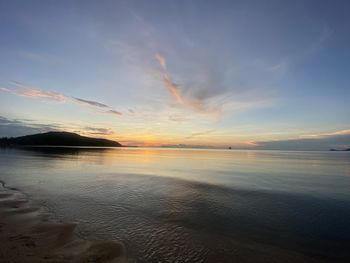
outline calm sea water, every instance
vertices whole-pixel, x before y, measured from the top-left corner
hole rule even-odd
[[[28,194],[34,201],[46,206],[58,220],[78,223],[77,234],[84,238],[95,239],[121,240],[126,244],[130,261],[145,262],[350,262],[350,152],[301,152],[210,150],[140,148],[100,149],[76,148],[31,148],[25,149],[0,149],[0,179]]]

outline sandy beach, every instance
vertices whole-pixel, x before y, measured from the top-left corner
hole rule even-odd
[[[28,198],[22,193],[16,189],[7,188],[4,182],[0,182],[0,262],[7,263],[12,263],[19,262],[23,263],[54,262],[112,262],[117,263],[126,262],[126,252],[123,244],[117,241],[97,241],[83,240],[79,238],[74,234],[75,224],[49,221],[48,216],[42,208],[34,206]]]
[[[76,225],[71,223],[57,222],[53,221],[50,216],[43,207],[37,207],[20,190],[5,187],[3,182],[0,181],[0,210],[0,263],[48,263],[68,262],[71,263],[119,263],[128,262],[125,246],[121,242],[115,241],[99,241],[83,240],[75,235],[75,231]],[[237,252],[235,256],[231,258],[232,262],[288,262],[292,263],[297,262],[324,262],[321,260],[315,260],[293,252],[266,245],[261,245],[252,243],[248,245],[237,242],[230,242],[231,246],[235,248]],[[227,258],[224,255],[223,258],[215,258],[209,257],[204,261],[200,260],[194,262],[227,262]]]
[[[0,179],[7,183],[4,188],[0,182],[0,262],[126,262],[135,262],[262,263],[280,262],[287,263],[349,263],[350,230],[348,226],[350,216],[349,175],[349,155],[330,152],[254,152],[248,155],[245,151],[190,150],[162,149],[87,149],[83,148],[65,149],[3,149],[0,153]],[[151,162],[138,162],[149,157],[150,153],[153,157]],[[202,168],[205,161],[208,165],[205,172]],[[259,169],[264,166],[264,173]]]

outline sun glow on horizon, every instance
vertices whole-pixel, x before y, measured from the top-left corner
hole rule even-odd
[[[13,1],[2,5],[0,12],[0,28],[4,41],[0,48],[1,65],[0,92],[0,136],[16,136],[53,130],[71,131],[90,136],[109,138],[131,146],[191,145],[196,146],[252,148],[292,148],[325,149],[350,145],[350,120],[348,77],[350,35],[349,30],[350,18],[341,5],[332,4],[329,12],[329,3],[295,3],[291,1],[278,2],[270,6],[265,3],[233,2],[221,3],[196,1],[168,4],[163,1],[136,2],[131,5],[116,1],[106,3],[56,2],[40,4],[34,1],[19,4]]]

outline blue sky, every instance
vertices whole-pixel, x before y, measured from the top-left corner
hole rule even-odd
[[[44,1],[0,1],[0,109],[3,122],[0,126],[0,136],[14,136],[51,129],[73,131],[88,135],[98,135],[118,140],[125,144],[139,145],[183,144],[220,146],[253,147],[261,142],[333,136],[350,134],[349,80],[350,72],[350,3],[340,1]],[[341,145],[326,145],[346,147],[343,140]]]

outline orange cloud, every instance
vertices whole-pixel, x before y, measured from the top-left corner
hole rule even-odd
[[[158,62],[163,69],[164,70],[166,70],[166,61],[165,57],[158,53],[156,53],[155,57]]]
[[[175,98],[177,103],[182,104],[184,104],[184,100],[180,90],[177,84],[173,82],[169,73],[167,70],[166,65],[166,60],[164,56],[159,53],[157,53],[156,52],[155,57],[160,66],[162,70],[162,76],[164,84],[167,88],[171,95]]]
[[[30,89],[23,91],[17,93],[21,96],[30,97],[34,97],[45,98],[54,100],[59,101],[64,101],[66,100],[66,96],[60,93],[47,91],[36,89]]]
[[[178,85],[174,83],[171,79],[168,74],[164,74],[163,77],[163,81],[165,85],[168,89],[172,96],[176,99],[177,103],[182,104],[184,104],[184,99],[181,93],[181,91],[178,87]]]
[[[189,98],[184,96],[180,87],[180,86],[173,81],[171,75],[167,69],[165,57],[159,53],[155,53],[155,57],[161,68],[162,74],[162,79],[165,86],[173,97],[176,100],[177,104],[181,105],[186,108],[193,110],[200,113],[211,114],[215,116],[220,116],[222,112],[221,107],[222,106],[210,107],[204,102],[206,101],[196,98]]]

